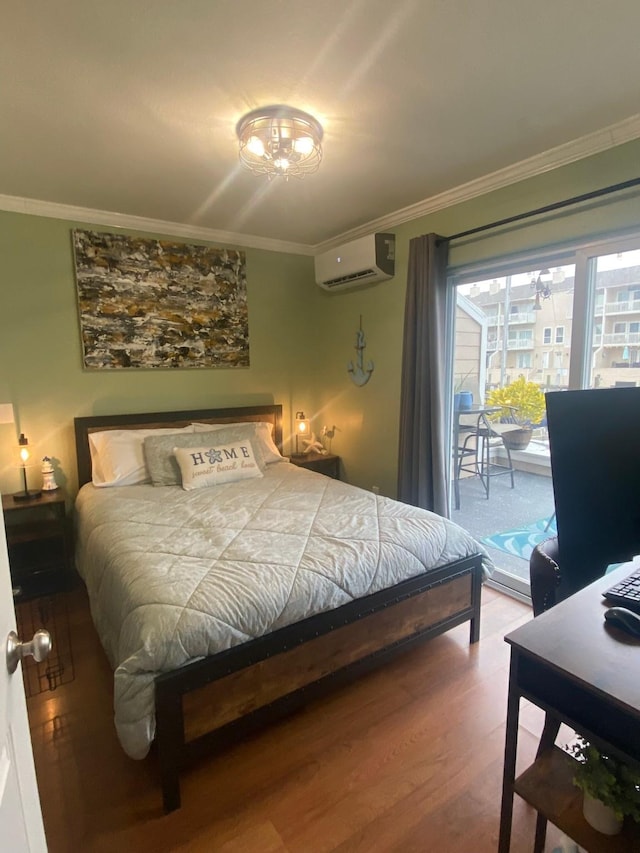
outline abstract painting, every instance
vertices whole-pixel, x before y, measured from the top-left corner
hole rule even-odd
[[[248,317],[244,252],[239,251],[76,229],[72,230],[84,366],[88,369],[249,367]]]

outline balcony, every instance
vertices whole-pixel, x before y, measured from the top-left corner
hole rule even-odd
[[[521,339],[520,338],[514,339],[508,339],[507,348],[509,350],[533,350],[535,346],[533,338]]]
[[[636,313],[640,313],[640,300],[625,300],[621,301],[609,302],[605,304],[605,314],[608,315]]]
[[[603,346],[619,346],[636,345],[640,344],[640,332],[621,332],[619,333],[611,333],[603,335]]]
[[[536,322],[536,312],[532,311],[528,312],[521,312],[509,315],[509,325],[528,324],[532,324]]]
[[[515,325],[532,324],[536,322],[536,312],[532,311],[520,312],[509,315],[508,322],[509,326]],[[504,315],[487,315],[487,322],[488,326],[504,326]]]

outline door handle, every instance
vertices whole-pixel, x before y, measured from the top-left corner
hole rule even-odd
[[[38,663],[45,660],[51,651],[52,645],[51,637],[48,631],[41,628],[35,632],[32,640],[28,642],[21,642],[18,637],[15,631],[11,631],[7,636],[6,654],[7,668],[10,674],[16,671],[19,661],[31,654]]]

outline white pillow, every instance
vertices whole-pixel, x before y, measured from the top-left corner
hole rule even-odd
[[[175,448],[174,452],[182,475],[182,487],[186,490],[193,490],[199,488],[263,476],[255,457],[251,442],[242,440],[234,443],[212,447],[211,445],[195,448]]]
[[[247,421],[243,421],[245,422],[212,424],[196,423],[192,424],[196,433],[201,432],[222,429],[228,427],[246,427],[248,436],[252,438],[255,436],[260,445],[265,464],[269,464],[275,462],[285,461],[273,439],[272,435],[273,431],[273,426],[270,422]]]
[[[187,432],[194,433],[193,425],[182,428],[140,429],[107,430],[89,433],[89,443],[92,466],[92,483],[98,487],[136,485],[150,482],[143,451],[143,440],[147,435],[176,434]]]

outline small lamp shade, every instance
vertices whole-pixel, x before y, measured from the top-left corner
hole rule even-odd
[[[310,422],[305,416],[303,411],[297,411],[295,417],[296,456],[304,453],[305,447],[304,442],[310,440]]]

